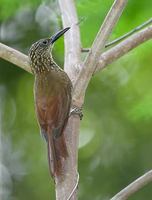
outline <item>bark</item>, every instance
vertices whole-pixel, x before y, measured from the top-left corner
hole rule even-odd
[[[67,127],[66,128],[64,132],[66,139],[69,155],[69,156],[65,164],[64,180],[61,183],[60,180],[56,179],[57,183],[56,188],[56,199],[59,200],[76,200],[77,198],[77,190],[76,190],[78,183],[77,161],[79,132],[80,120],[78,116],[71,116],[68,121]],[[58,0],[61,12],[61,14],[63,25],[64,28],[70,26],[71,28],[67,33],[65,36],[65,41],[64,39],[65,47],[65,51],[64,68],[65,70],[68,74],[72,82],[74,82],[76,75],[77,77],[78,70],[77,70],[80,63],[81,50],[81,46],[80,35],[79,26],[77,25],[78,21],[77,13],[76,10],[75,5],[73,0]]]
[[[28,57],[24,54],[16,50],[1,43],[0,44],[0,57],[20,67],[30,73],[31,73],[31,70]]]
[[[97,73],[109,64],[121,57],[139,45],[152,38],[152,26],[149,26],[142,30],[129,37],[123,41],[119,43],[119,44],[105,52],[101,55],[95,71],[95,73]]]
[[[125,200],[127,199],[136,192],[142,188],[149,183],[152,182],[152,170],[149,171],[142,176],[140,177],[125,188],[122,190],[111,199],[112,200]]]

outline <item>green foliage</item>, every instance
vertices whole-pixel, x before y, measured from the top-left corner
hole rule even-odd
[[[16,15],[14,14],[19,10],[17,9],[22,9],[24,7],[30,7],[34,8],[38,6],[41,2],[41,0],[25,0],[27,1],[22,0],[18,1],[20,0],[0,0],[0,18],[1,20],[5,20],[12,16],[12,15]]]
[[[151,56],[152,42],[148,41],[109,66],[101,73],[93,77],[87,91],[84,107],[84,116],[81,126],[79,156],[79,168],[80,176],[79,199],[88,200],[108,199],[117,192],[146,171],[151,168],[152,126],[151,122],[152,118],[152,100],[151,81],[152,73],[151,66],[152,60]],[[3,151],[3,160],[1,164],[5,165],[4,172],[4,199],[23,199],[54,199],[54,188],[53,181],[50,181],[48,169],[46,147],[45,142],[39,135],[39,129],[35,118],[33,98],[33,76],[8,62],[1,60],[0,63],[0,131],[4,138],[3,145],[5,147]],[[0,0],[1,41],[25,53],[27,53],[32,42],[40,38],[46,37],[57,31],[60,27],[61,21],[56,2],[32,0],[23,1],[13,0]],[[97,32],[113,0],[77,0],[76,4],[80,21],[82,19],[80,24],[82,43],[83,47],[90,47]],[[116,38],[137,26],[151,17],[152,0],[139,1],[135,0],[129,2],[109,40]],[[53,53],[56,61],[63,67],[63,38],[56,43]],[[152,191],[149,185],[130,199],[138,200],[142,200],[146,198],[152,196]],[[48,17],[44,14],[48,11]],[[10,142],[5,142],[9,139]]]

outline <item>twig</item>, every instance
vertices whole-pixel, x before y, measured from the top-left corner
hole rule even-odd
[[[1,43],[0,44],[0,57],[20,67],[30,73],[32,73],[31,70],[28,57],[24,54],[16,50]]]
[[[151,182],[152,182],[152,170],[149,171],[142,176],[137,179],[125,188],[122,190],[111,199],[112,200],[125,200],[133,194],[138,191],[146,185]]]
[[[86,19],[86,17],[80,17],[79,21],[75,24],[80,26],[82,22],[84,22]]]
[[[75,84],[74,93],[74,98],[75,102],[81,106],[83,104],[85,92],[89,82],[95,69],[96,65],[104,48],[106,42],[121,14],[124,8],[127,3],[127,0],[115,0],[103,23],[94,41],[90,51],[86,58],[84,62],[83,67],[80,72],[76,82]]]
[[[145,27],[151,24],[152,22],[152,18],[148,20],[135,28],[127,33],[116,39],[111,42],[107,43],[105,46],[106,49],[108,47],[114,45],[120,42],[133,34],[138,31],[139,31]]]
[[[85,52],[83,53],[89,52],[91,48],[81,48],[81,52]]]
[[[102,54],[98,63],[97,66],[95,73],[99,72],[101,70],[109,64],[121,57],[131,50],[138,46],[146,41],[147,41],[152,38],[152,26],[149,26],[138,32],[129,37],[123,41],[121,42],[117,45],[108,50]]]
[[[121,36],[122,37],[117,38],[114,40],[110,42],[105,45],[105,48],[109,47],[118,43],[132,35],[136,32],[139,31],[145,27],[151,24],[152,22],[152,18],[148,20],[142,24],[133,29],[129,32]],[[81,48],[81,52],[89,52],[90,50],[90,48]]]

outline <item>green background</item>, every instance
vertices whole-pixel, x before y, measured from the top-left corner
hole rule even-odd
[[[151,154],[152,148],[152,72],[152,41],[148,41],[109,66],[97,75],[92,78],[87,91],[84,107],[84,117],[81,123],[79,153],[79,171],[80,175],[79,194],[79,200],[107,200],[135,179],[151,169],[152,165],[152,158]],[[0,153],[1,159],[0,164],[1,176],[0,191],[1,199],[6,200],[21,200],[54,199],[54,185],[49,176],[46,149],[45,143],[39,135],[39,131],[34,112],[33,93],[33,76],[14,65],[1,59],[0,62],[0,130],[1,138]],[[61,21],[59,9],[57,2],[53,1],[27,0],[0,0],[0,41],[26,54],[32,43],[41,38],[50,36],[61,28]],[[79,17],[82,21],[80,25],[82,43],[84,47],[90,47],[104,18],[110,7],[113,1],[111,0],[77,0],[76,4]],[[130,0],[111,36],[110,40],[117,38],[150,18],[152,11],[152,0],[141,1],[135,0]],[[130,198],[132,200],[152,199],[152,183],[144,188]],[[63,67],[63,56],[64,52],[62,37],[56,44],[53,52],[56,62]]]

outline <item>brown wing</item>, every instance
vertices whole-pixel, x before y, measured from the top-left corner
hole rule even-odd
[[[36,109],[37,113],[38,121],[40,125],[42,134],[43,134],[47,142],[48,151],[48,155],[49,167],[51,175],[54,177],[55,175],[60,176],[62,173],[62,167],[63,167],[62,163],[63,157],[65,160],[68,155],[66,144],[64,137],[62,133],[67,122],[70,108],[71,100],[71,93],[67,93],[69,92],[67,90],[63,90],[61,93],[56,96],[52,96],[49,98],[43,98],[43,100],[37,99],[36,104]]]
[[[37,76],[35,80],[35,91],[34,89],[35,97],[35,102],[37,117],[41,130],[41,131],[45,138],[47,142],[48,150],[48,154],[49,166],[52,177],[56,175],[58,176],[62,174],[63,164],[63,160],[65,160],[68,155],[67,146],[66,148],[66,143],[63,132],[65,126],[67,122],[70,109],[71,101],[71,95],[72,85],[70,80],[66,74],[62,71],[51,71],[51,73],[45,74],[41,74],[41,76]]]
[[[44,135],[44,132],[47,133],[49,127],[50,130],[56,130],[56,134],[59,135],[60,135],[67,121],[69,113],[71,101],[71,93],[68,94],[68,91],[64,90],[60,91],[60,93],[56,96],[46,96],[48,97],[43,96],[43,98],[36,98],[36,111],[39,124]],[[45,136],[46,138],[46,135]]]

